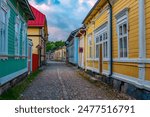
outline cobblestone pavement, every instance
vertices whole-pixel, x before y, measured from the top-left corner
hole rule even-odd
[[[77,69],[78,68],[73,67],[69,65],[69,66],[64,63],[58,62],[50,62],[38,76],[29,87],[22,95],[22,98],[20,99],[31,100],[106,100],[125,99],[129,99],[128,97],[118,93],[112,89],[108,86],[104,84],[97,86],[87,80],[78,74]]]

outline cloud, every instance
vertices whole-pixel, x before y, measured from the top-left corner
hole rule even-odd
[[[93,5],[95,4],[96,0],[29,0],[30,4],[32,5],[46,15],[49,29],[49,39],[50,41],[63,40],[65,41],[69,35],[71,31],[75,30],[76,29],[83,25],[81,23]]]

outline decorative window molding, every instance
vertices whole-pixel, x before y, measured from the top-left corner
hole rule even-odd
[[[92,58],[92,34],[91,34],[89,35],[88,36],[88,58]]]
[[[41,34],[44,39],[44,28],[41,29]]]
[[[22,26],[22,56],[26,56],[26,47],[27,33],[27,28],[26,23],[23,23]]]
[[[8,55],[8,26],[10,14],[10,10],[8,5],[7,4],[6,0],[1,0],[0,3],[0,15],[1,13],[0,20],[0,55],[4,55]],[[2,57],[0,56],[0,59],[6,59],[9,57]]]
[[[20,54],[20,34],[21,24],[19,16],[16,16],[15,25],[15,44],[14,42],[15,46],[14,44],[15,51],[15,55],[19,56]]]
[[[116,17],[117,24],[117,28],[118,42],[118,58],[120,59],[124,59],[128,58],[128,10],[130,9],[126,8],[124,9],[118,13],[115,17]]]
[[[107,22],[105,23],[95,30],[94,33],[95,37],[94,35],[95,39],[95,51],[96,49],[95,53],[95,57],[98,61],[99,60],[100,46],[101,45],[102,45],[103,53],[103,59],[107,59],[108,57],[108,36],[107,25],[108,23]]]

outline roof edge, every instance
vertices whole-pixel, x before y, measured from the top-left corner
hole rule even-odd
[[[31,12],[31,18],[28,19],[30,20],[34,20],[35,18],[33,11],[32,11],[29,3],[28,0],[25,0],[25,2],[26,2],[30,12]]]
[[[93,7],[92,8],[84,19],[82,23],[83,25],[85,23],[86,19],[90,16],[92,12],[98,4],[100,1],[101,3],[101,0],[97,0],[97,1]]]

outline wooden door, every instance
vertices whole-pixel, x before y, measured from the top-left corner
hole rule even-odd
[[[103,57],[102,48],[102,44],[100,44],[100,49],[99,53],[100,51],[99,56],[99,66],[100,74],[102,74],[102,70],[103,60],[102,61]]]

